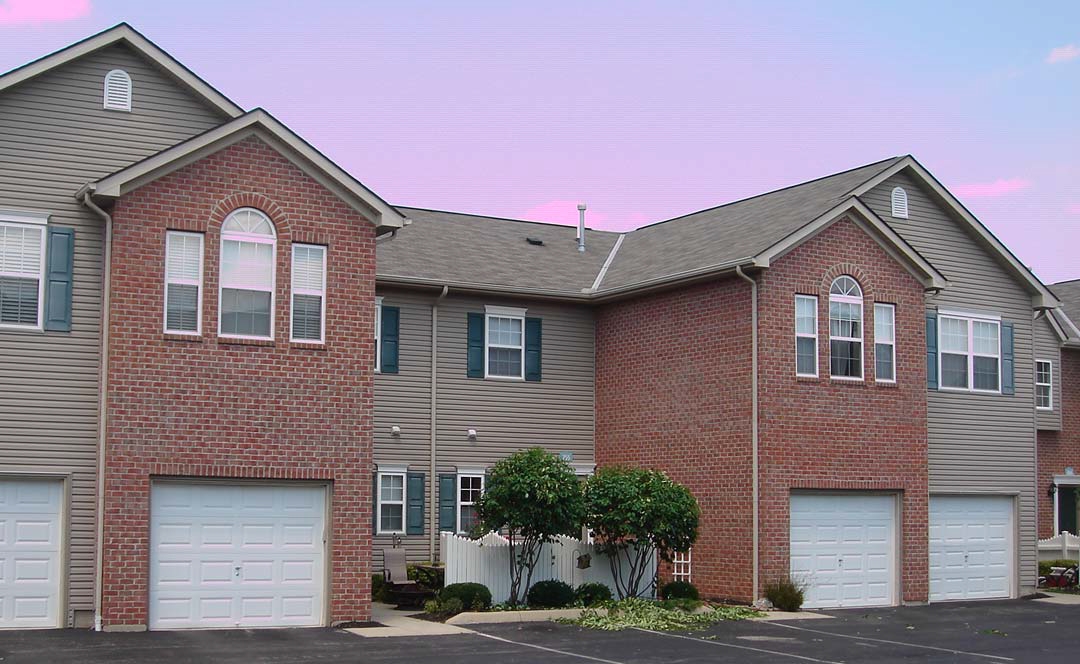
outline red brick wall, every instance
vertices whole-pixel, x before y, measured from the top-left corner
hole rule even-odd
[[[1062,431],[1038,431],[1038,457],[1039,477],[1036,485],[1039,505],[1038,526],[1039,538],[1053,537],[1056,533],[1053,521],[1055,497],[1046,496],[1055,475],[1064,474],[1064,468],[1071,466],[1080,474],[1080,350],[1063,350],[1061,362],[1062,418]]]
[[[104,618],[106,625],[147,625],[150,479],[160,476],[319,480],[332,483],[330,621],[368,620],[370,613],[371,464],[374,270],[374,227],[339,199],[259,140],[251,137],[123,196],[115,206],[109,365],[104,568]],[[244,342],[216,338],[220,225],[228,213],[241,206],[257,207],[272,219],[278,234],[273,342]],[[162,331],[165,233],[170,229],[205,232],[203,335],[195,339],[165,336]],[[295,241],[328,245],[326,346],[289,343],[290,245]]]
[[[928,595],[928,485],[924,292],[921,284],[854,223],[843,219],[775,262],[760,278],[760,454],[762,582],[789,572],[789,506],[792,489],[902,491],[901,552],[902,600],[926,602]],[[829,379],[828,294],[833,279],[844,274],[855,277],[864,291],[864,381],[852,383]],[[794,298],[797,293],[818,296],[819,378],[795,378]],[[896,308],[896,385],[874,383],[873,302],[892,303]]]

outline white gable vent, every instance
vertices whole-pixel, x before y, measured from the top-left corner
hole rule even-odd
[[[104,109],[131,111],[132,83],[130,76],[124,70],[116,69],[107,73],[104,80]]]
[[[901,187],[896,187],[892,190],[891,199],[891,213],[893,218],[908,218],[908,199],[906,191]]]

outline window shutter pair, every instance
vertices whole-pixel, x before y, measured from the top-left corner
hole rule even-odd
[[[395,374],[399,372],[399,363],[400,309],[397,307],[383,306],[381,310],[380,373],[391,373]]]
[[[74,251],[74,229],[70,228],[49,226],[47,230],[47,260],[45,278],[44,329],[51,331],[70,331],[72,322],[73,257]]]
[[[1000,326],[1001,384],[1001,392],[1005,395],[1015,395],[1014,324],[1002,322]],[[938,389],[939,385],[938,370],[938,319],[936,314],[926,314],[927,377],[929,389]]]
[[[406,474],[406,504],[405,513],[406,535],[423,535],[425,531],[424,523],[425,485],[425,473],[411,472]],[[372,534],[377,533],[379,526],[378,520],[379,516],[378,504],[380,488],[378,484],[378,476],[376,472],[373,482],[374,489],[373,496],[373,527]]]
[[[468,313],[467,324],[467,378],[484,378],[485,329],[485,316],[481,313]],[[528,316],[525,320],[524,359],[526,381],[537,382],[542,380],[542,319]]]

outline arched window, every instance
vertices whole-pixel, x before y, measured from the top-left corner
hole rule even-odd
[[[834,280],[831,286],[829,298],[830,310],[830,357],[831,375],[838,378],[863,379],[863,293],[858,283],[852,277],[844,275]]]
[[[908,218],[908,197],[906,191],[901,187],[897,186],[892,190],[891,197],[891,213],[893,218]]]
[[[240,208],[231,213],[224,221],[221,233],[221,249],[219,334],[223,336],[264,339],[272,338],[273,323],[276,234],[272,223],[266,215],[254,208]]]
[[[132,98],[132,80],[125,70],[115,69],[108,72],[104,79],[104,109],[130,111]]]

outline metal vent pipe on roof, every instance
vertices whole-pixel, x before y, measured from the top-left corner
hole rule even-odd
[[[579,203],[577,207],[579,212],[578,241],[578,252],[585,252],[585,212],[587,208],[586,203]]]

